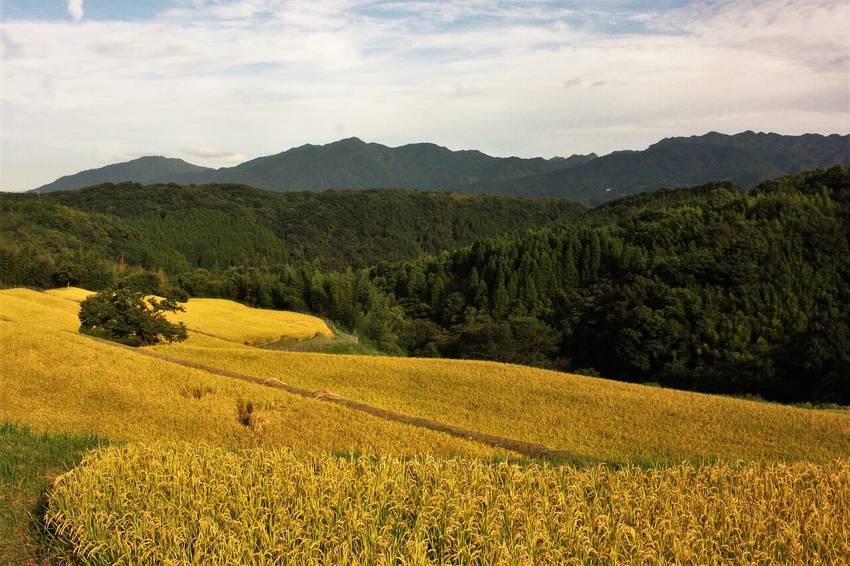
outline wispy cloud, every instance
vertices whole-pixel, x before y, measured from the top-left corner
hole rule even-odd
[[[68,12],[75,21],[79,21],[83,18],[84,14],[83,0],[68,0],[67,5]]]
[[[641,147],[667,135],[759,129],[788,133],[850,131],[847,79],[850,54],[846,33],[850,9],[844,0],[726,0],[666,10],[644,2],[510,2],[494,0],[400,2],[339,0],[177,0],[155,18],[143,21],[112,21],[89,17],[77,23],[26,19],[4,21],[0,27],[3,50],[0,81],[0,189],[25,189],[140,148],[157,148],[157,153],[198,157],[210,165],[230,165],[234,155],[264,156],[298,144],[331,142],[343,133],[390,144],[432,140],[454,148],[478,148],[497,155],[551,155]],[[237,147],[238,153],[208,149]]]

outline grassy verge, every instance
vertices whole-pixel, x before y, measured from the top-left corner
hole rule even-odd
[[[45,493],[54,478],[75,466],[86,451],[104,443],[93,437],[35,433],[27,428],[8,423],[0,423],[0,564],[37,564],[44,558],[45,534],[41,528],[41,519],[46,504]]]
[[[321,336],[312,339],[302,340],[282,339],[273,343],[262,345],[262,349],[293,352],[316,352],[330,354],[378,356],[388,355],[367,344],[361,343],[355,335],[336,332],[332,338]]]

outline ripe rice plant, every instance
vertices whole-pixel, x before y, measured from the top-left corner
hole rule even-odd
[[[251,308],[236,302],[222,299],[192,298],[185,305],[185,312],[169,314],[168,318],[176,322],[182,322],[190,329],[242,344],[259,344],[275,342],[283,338],[302,340],[320,336],[331,337],[333,333],[324,321],[314,316],[293,312]]]
[[[483,445],[421,428],[388,421],[353,410],[236,379],[221,376],[146,356],[133,349],[99,341],[72,332],[45,330],[38,325],[0,320],[0,420],[24,424],[40,431],[92,434],[111,440],[179,440],[210,443],[233,448],[248,446],[289,446],[305,450],[402,454],[433,453],[493,457],[498,453]],[[238,399],[250,400],[263,416],[263,427],[246,428],[239,423],[235,411]]]
[[[78,318],[79,304],[59,297],[28,289],[18,288],[0,290],[0,318],[10,321],[36,323],[42,327],[61,330],[77,331],[80,323]]]
[[[234,453],[217,448],[184,445],[141,445],[106,448],[88,456],[80,467],[59,478],[51,495],[46,524],[59,536],[68,555],[85,564],[162,562],[175,563],[256,564],[268,563],[383,564],[393,563],[492,564],[723,564],[756,563],[799,564],[840,563],[850,556],[850,463],[838,461],[820,466],[811,464],[724,464],[702,467],[683,465],[656,469],[592,467],[585,469],[416,457],[407,461],[390,457],[337,458],[325,454],[300,455],[287,450],[256,450]]]
[[[314,390],[322,390],[393,411],[484,432],[542,444],[591,461],[661,463],[714,460],[797,461],[825,462],[837,457],[850,458],[850,410],[817,410],[639,385],[492,362],[371,356],[347,356],[275,351],[246,347],[206,337],[195,337],[182,344],[157,346],[153,349],[180,358]]]
[[[79,303],[95,293],[92,291],[77,287],[70,286],[68,287],[62,287],[44,291],[44,293],[54,296],[67,299]]]
[[[168,318],[175,322],[183,321],[190,330],[240,344],[260,344],[274,342],[281,339],[302,340],[320,336],[331,337],[333,333],[324,321],[314,316],[293,312],[251,308],[233,301],[218,299],[190,299],[184,306],[187,311],[169,314]],[[81,288],[70,287],[53,289],[43,292],[20,288],[0,290],[0,313],[10,320],[38,322],[42,327],[76,331],[79,327],[79,302],[93,293]]]

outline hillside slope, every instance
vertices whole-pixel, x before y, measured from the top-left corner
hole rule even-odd
[[[301,431],[297,440],[280,431],[262,438],[265,445],[307,446],[319,434],[318,446],[343,446],[345,442],[369,444],[358,428],[332,442],[327,427],[314,431],[320,417],[290,407],[299,399],[273,389],[259,390],[240,379],[230,379],[203,371],[206,366],[254,377],[257,382],[275,380],[304,389],[342,397],[398,413],[483,433],[539,444],[586,461],[661,463],[710,460],[807,461],[825,462],[850,455],[850,412],[839,410],[813,410],[649,387],[498,363],[466,361],[276,352],[243,345],[240,335],[231,340],[208,336],[200,318],[187,343],[158,346],[137,351],[99,342],[70,331],[76,302],[29,290],[0,290],[0,306],[8,320],[0,324],[4,364],[18,359],[3,392],[12,402],[0,416],[42,428],[49,426],[52,398],[75,390],[86,392],[79,405],[68,404],[66,416],[56,417],[62,431],[106,433],[109,416],[86,417],[82,428],[74,428],[88,404],[110,416],[116,403],[124,404],[144,380],[152,380],[142,403],[179,408],[193,390],[215,390],[207,402],[218,408],[208,417],[218,419],[239,396],[259,402],[270,428],[283,421],[290,431]],[[469,445],[445,443],[437,436],[428,436],[439,451],[475,452]],[[190,362],[192,368],[141,355],[147,351]],[[385,422],[400,434],[407,429],[391,419],[369,420],[381,431]],[[399,453],[398,436],[386,440],[381,449]],[[132,438],[148,438],[135,424],[125,431]],[[262,311],[247,311],[260,322],[265,319]],[[45,381],[58,370],[66,379]],[[409,447],[413,451],[433,450],[422,444]],[[106,388],[111,394],[96,394],[97,388]],[[288,401],[275,401],[278,392]],[[176,426],[161,421],[156,427]],[[168,435],[179,439],[185,432]],[[140,422],[152,423],[153,415]]]
[[[39,193],[46,193],[58,191],[75,190],[85,187],[110,182],[132,181],[142,183],[153,183],[187,181],[204,172],[212,171],[211,169],[186,162],[180,159],[157,156],[147,156],[125,162],[108,165],[100,168],[87,170],[64,176],[52,182],[33,190]]]
[[[712,132],[701,136],[664,139],[642,151],[618,151],[569,169],[557,170],[517,179],[473,184],[466,188],[469,192],[534,196],[558,196],[572,198],[589,205],[596,205],[627,195],[664,188],[688,186],[725,181],[747,188],[772,178],[813,168],[837,165],[850,165],[850,136],[808,134],[797,136],[746,132],[730,136]]]
[[[512,362],[709,392],[759,396],[784,402],[849,403],[850,235],[847,226],[850,189],[850,170],[838,167],[775,179],[746,191],[727,183],[631,196],[582,214],[570,202],[395,191],[363,191],[277,194],[239,186],[185,187],[122,185],[40,196],[0,197],[0,281],[6,285],[51,286],[71,284],[100,289],[119,283],[143,287],[148,294],[181,290],[193,296],[233,299],[249,305],[315,314],[360,337],[367,346],[390,353]],[[408,253],[421,256],[398,263],[388,261]],[[348,269],[369,260],[371,269]]]
[[[796,460],[826,462],[837,457],[850,457],[850,411],[815,410],[645,386],[508,364],[462,360],[332,355],[316,353],[277,352],[209,340],[190,341],[186,343],[153,347],[169,356],[283,382],[307,389],[326,391],[388,410],[481,432],[541,444],[552,451],[563,451],[579,461],[653,464],[689,461],[737,460],[784,461]]]
[[[238,183],[274,191],[294,191],[301,190],[393,188],[436,190],[452,190],[475,182],[515,178],[573,166],[596,158],[595,154],[547,159],[539,158],[493,157],[476,150],[453,151],[432,143],[417,143],[394,147],[365,142],[357,138],[349,138],[323,145],[307,144],[273,155],[256,158],[233,167],[213,169],[191,165],[181,160],[149,157],[66,176],[34,190],[40,193],[78,189],[105,182],[173,183]]]
[[[292,446],[304,451],[360,452],[388,454],[436,453],[488,457],[497,453],[481,444],[421,428],[384,420],[355,410],[291,394],[256,383],[226,377],[147,356],[143,352],[78,334],[73,324],[79,305],[71,300],[23,289],[0,291],[0,365],[4,373],[0,385],[0,422],[9,421],[48,431],[96,435],[109,440],[176,440],[209,443],[234,449],[249,446]],[[239,421],[237,408],[240,402],[251,402],[260,416],[247,427]],[[281,325],[280,334],[288,329]]]
[[[562,199],[538,200],[385,190],[277,194],[240,185],[175,186],[122,184],[98,186],[77,192],[52,193],[48,195],[4,195],[0,200],[0,280],[8,285],[58,286],[68,281],[48,280],[62,263],[86,267],[77,271],[89,280],[73,279],[69,283],[100,288],[101,283],[92,283],[92,274],[103,271],[91,264],[107,261],[161,268],[172,274],[194,268],[225,269],[231,266],[256,266],[317,261],[326,269],[358,268],[384,261],[397,261],[440,252],[486,238],[574,218],[584,209],[576,203]]]
[[[594,154],[549,159],[508,157],[496,158],[474,150],[454,151],[431,143],[416,143],[393,148],[352,138],[323,145],[304,145],[280,153],[251,160],[233,167],[217,169],[200,168],[181,161],[153,157],[68,176],[35,190],[42,192],[77,189],[103,182],[241,183],[273,191],[388,188],[442,190],[478,194],[485,193],[518,196],[556,196],[573,198],[591,206],[637,192],[726,181],[748,188],[771,178],[812,168],[850,165],[850,135],[829,135],[809,134],[794,136],[748,131],[732,135],[711,132],[698,136],[666,138],[641,151],[617,151],[599,158]]]
[[[775,400],[850,403],[850,169],[837,167],[827,170],[817,170],[766,182],[747,192],[726,183],[635,196],[592,210],[579,222],[480,243],[437,257],[424,258],[381,271],[374,280],[403,307],[417,329],[410,353],[552,365],[574,370],[594,369],[602,375],[709,392],[752,394]]]

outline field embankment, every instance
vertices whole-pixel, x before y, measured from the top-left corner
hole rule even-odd
[[[34,565],[48,562],[43,560],[49,545],[45,544],[48,538],[40,522],[41,516],[46,508],[45,492],[57,476],[68,471],[79,463],[86,452],[104,444],[92,436],[45,433],[36,433],[24,427],[14,426],[7,423],[0,423],[0,564]]]

